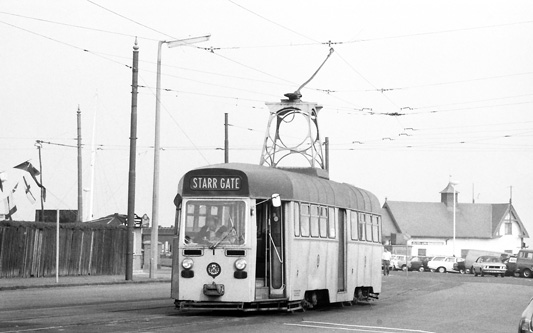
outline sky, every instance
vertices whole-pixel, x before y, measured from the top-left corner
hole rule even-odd
[[[40,209],[39,189],[27,174],[12,167],[27,160],[42,172],[42,181],[47,190],[45,209],[78,209],[77,110],[81,115],[83,211],[85,220],[127,211],[133,45],[137,39],[139,50],[139,73],[135,213],[152,215],[154,155],[156,65],[159,42],[211,35],[208,41],[172,48],[162,45],[160,185],[159,225],[172,226],[174,218],[174,200],[179,180],[189,169],[224,162],[224,116],[229,115],[229,161],[259,164],[269,113],[266,103],[279,102],[286,93],[294,92],[315,73],[333,48],[333,53],[302,91],[302,100],[323,106],[318,118],[321,137],[330,140],[330,179],[370,190],[379,200],[437,202],[450,180],[458,182],[459,203],[512,203],[533,238],[533,139],[533,1],[339,1],[244,1],[240,0],[154,1],[21,1],[5,0],[0,3],[0,88],[1,94],[0,171],[5,179],[1,200],[18,183],[13,199],[18,209],[13,219],[33,221],[36,209]],[[38,200],[33,205],[25,196],[24,177]]]

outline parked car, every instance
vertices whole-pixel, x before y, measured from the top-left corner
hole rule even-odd
[[[517,256],[516,267],[515,273],[523,277],[529,278],[533,276],[533,249],[523,249],[518,252]]]
[[[520,333],[532,333],[533,331],[533,298],[531,298],[528,304],[522,314],[519,322],[518,331]]]
[[[502,261],[507,258],[512,254],[508,253],[488,250],[472,249],[464,249],[460,252],[462,253],[461,257],[465,258],[465,265],[468,269],[469,272],[472,273],[471,270],[473,264],[477,259],[478,258],[482,256],[493,256],[500,257],[501,261]]]
[[[390,265],[390,269],[393,270],[403,270],[407,269],[406,255],[394,254],[391,256]]]
[[[433,257],[421,256],[413,256],[409,262],[408,261],[407,268],[410,270],[423,272],[425,271],[429,271],[429,269],[427,265],[428,261]]]
[[[479,273],[483,277],[485,274],[504,277],[505,273],[507,269],[506,265],[500,261],[500,257],[492,256],[481,256],[473,263],[472,268],[472,272],[476,277]]]
[[[505,275],[510,276],[516,275],[515,274],[516,268],[517,256],[515,255],[513,255],[507,258],[502,261],[506,266],[507,270]]]
[[[428,262],[428,268],[433,272],[438,271],[436,272],[444,273],[449,271],[452,272],[459,272],[459,268],[457,264],[464,261],[465,259],[451,256],[437,256],[433,258]]]

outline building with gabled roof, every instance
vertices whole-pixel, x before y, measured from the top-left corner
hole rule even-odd
[[[467,250],[472,249],[511,253],[517,253],[520,248],[524,247],[524,238],[530,237],[511,202],[496,204],[472,203],[458,203],[458,193],[450,182],[446,188],[441,191],[441,202],[414,202],[392,201],[386,200],[383,206],[382,217],[383,224],[382,233],[383,238],[395,249],[394,253],[403,253],[407,251],[409,255],[447,255],[464,256]]]

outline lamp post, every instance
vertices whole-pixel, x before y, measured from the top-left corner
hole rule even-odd
[[[456,191],[455,186],[459,184],[458,182],[450,181],[451,186],[452,184],[453,192],[453,234],[452,251],[452,255],[455,256],[455,250],[456,230]]]
[[[157,65],[156,88],[156,99],[155,122],[154,158],[153,192],[152,205],[152,218],[151,241],[151,261],[149,278],[155,278],[155,273],[157,269],[159,252],[158,249],[158,217],[159,211],[158,207],[159,203],[159,185],[160,153],[160,103],[161,81],[161,50],[163,44],[167,44],[169,48],[174,47],[192,44],[209,40],[210,35],[203,36],[169,41],[159,41],[158,46]]]

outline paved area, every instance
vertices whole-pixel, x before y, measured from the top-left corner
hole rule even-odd
[[[150,276],[149,272],[141,271],[134,271],[133,276],[131,280],[126,280],[125,274],[123,275],[109,275],[87,276],[59,276],[56,280],[56,276],[50,277],[13,278],[0,278],[0,291],[5,290],[11,290],[33,288],[46,288],[72,286],[107,284],[141,283],[166,282],[170,282],[171,276],[171,267],[162,267],[156,271],[155,276],[151,277]]]

